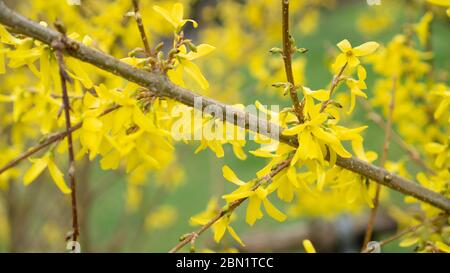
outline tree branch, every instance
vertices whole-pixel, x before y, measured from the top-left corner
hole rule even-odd
[[[291,35],[289,32],[289,0],[281,0],[282,6],[282,28],[283,50],[283,54],[282,54],[284,62],[286,77],[289,84],[289,91],[292,102],[294,107],[295,113],[300,123],[304,122],[303,112],[303,108],[299,100],[296,92],[297,88],[295,84],[292,67],[292,60],[293,46],[291,40]]]
[[[68,176],[70,180],[71,196],[72,220],[72,239],[75,243],[79,235],[78,213],[77,208],[76,182],[75,173],[75,158],[73,146],[73,142],[71,129],[72,127],[70,117],[70,102],[67,89],[67,82],[70,82],[72,80],[67,73],[65,69],[64,58],[63,54],[64,44],[64,39],[67,39],[64,27],[57,21],[54,26],[58,27],[62,35],[59,40],[54,40],[51,45],[56,51],[56,58],[58,62],[59,72],[60,77],[61,81],[62,99],[65,116],[66,133],[67,137],[68,148],[69,164]],[[72,250],[76,249],[74,245]]]
[[[337,87],[340,82],[344,71],[348,64],[348,62],[346,62],[341,68],[338,73],[337,75],[333,76],[333,77],[329,93],[329,99],[323,102],[320,109],[320,112],[323,112],[326,108],[332,101],[332,96],[334,91]]]
[[[264,120],[258,120],[255,116],[243,111],[238,110],[223,103],[207,97],[196,94],[191,91],[176,85],[169,81],[164,75],[135,68],[111,56],[73,40],[67,39],[65,52],[71,56],[105,70],[144,87],[161,96],[171,98],[189,106],[194,107],[194,101],[197,97],[202,99],[202,109],[210,105],[221,109],[223,114],[220,119],[236,122],[242,118],[245,120],[244,128],[249,129],[249,124],[257,124],[256,132],[259,132],[261,128],[268,128],[267,132],[260,132],[264,135],[271,137],[271,132],[277,130],[281,131],[279,127]],[[450,200],[441,194],[432,191],[418,184],[389,172],[388,171],[356,158],[346,158],[338,157],[335,163],[339,166],[364,176],[376,182],[391,188],[404,194],[410,195],[422,201],[432,205],[445,211],[450,213]],[[0,23],[4,24],[17,32],[49,44],[55,39],[59,38],[60,34],[53,30],[49,29],[18,14],[7,7],[2,0],[0,0]],[[295,137],[290,137],[279,134],[279,140],[292,146],[297,147],[298,143]],[[15,160],[16,164],[21,160]]]
[[[0,176],[4,172],[13,167],[14,167],[23,160],[27,158],[45,148],[52,144],[62,140],[68,135],[68,131],[60,131],[62,132],[55,133],[50,135],[45,139],[41,141],[36,145],[28,149],[28,150],[9,162],[7,164],[0,168]],[[105,110],[100,116],[105,115],[119,108],[121,106],[117,105]],[[80,122],[70,128],[69,132],[71,133],[81,128],[83,122]],[[1,6],[1,1],[0,4]]]
[[[193,243],[197,237],[203,233],[224,216],[231,213],[245,201],[249,197],[245,197],[234,201],[227,206],[227,208],[222,210],[206,224],[201,227],[198,231],[190,233],[179,243],[168,252],[173,254],[189,243]],[[253,186],[252,191],[256,190],[260,186],[265,183],[269,181],[280,172],[285,168],[289,166],[292,157],[282,162],[277,166],[267,175],[259,179],[257,183]]]
[[[145,52],[148,55],[146,56],[151,56],[153,55],[151,49],[149,45],[147,36],[143,25],[142,18],[140,13],[139,4],[139,0],[132,0],[133,5],[134,9],[134,14],[135,18],[142,41],[144,46]]]
[[[415,232],[424,225],[434,223],[441,220],[448,218],[448,214],[443,213],[431,219],[425,219],[422,223],[412,226],[409,227],[401,231],[386,239],[379,242],[379,246],[383,246],[392,242],[410,233]],[[374,249],[372,248],[366,248],[361,252],[364,253],[370,253],[374,251]]]

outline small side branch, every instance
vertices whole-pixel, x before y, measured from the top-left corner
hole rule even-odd
[[[382,241],[379,242],[380,247],[388,244],[396,240],[401,238],[406,235],[417,231],[420,228],[428,224],[431,224],[447,218],[449,214],[443,213],[431,219],[427,220],[425,220],[421,223],[407,228]],[[374,249],[366,248],[361,252],[364,253],[370,253],[374,251]]]
[[[139,4],[139,0],[132,0],[134,9],[134,12],[135,18],[140,34],[144,47],[145,53],[146,51],[147,56],[152,56],[152,53],[148,40],[145,30],[140,12]]]
[[[59,23],[55,23],[55,25],[60,31],[62,35],[60,39],[53,41],[52,46],[55,50],[56,56],[58,62],[60,78],[61,78],[62,98],[63,105],[65,116],[66,132],[68,145],[69,165],[68,176],[70,180],[71,196],[72,220],[72,239],[75,243],[79,235],[78,213],[77,208],[76,182],[75,173],[75,158],[73,146],[72,131],[72,127],[70,117],[70,103],[67,88],[67,82],[70,82],[72,80],[67,73],[65,69],[64,59],[63,55],[64,45],[63,39],[66,39],[65,32],[64,28]]]
[[[193,243],[196,239],[199,236],[211,227],[215,223],[219,220],[224,216],[231,213],[245,201],[249,198],[247,197],[233,201],[226,209],[223,209],[207,223],[200,228],[196,231],[189,234],[183,238],[183,240],[170,250],[169,253],[174,253],[180,250],[181,248],[190,243]],[[265,176],[259,179],[255,185],[252,190],[254,191],[263,184],[269,181],[284,169],[290,165],[291,158],[284,161],[277,166],[272,172]]]
[[[79,122],[70,128],[69,132],[67,130],[52,134],[42,140],[37,144],[30,148],[25,152],[24,152],[0,168],[0,175],[10,169],[18,165],[22,161],[28,158],[34,154],[40,151],[54,143],[58,142],[64,139],[70,131],[71,133],[81,128],[83,122]],[[103,113],[99,115],[99,117],[103,116],[119,108],[121,106],[117,105],[110,108],[106,109]]]
[[[329,99],[323,102],[320,109],[320,112],[323,112],[326,108],[332,101],[332,97],[333,93],[339,84],[344,71],[348,64],[349,63],[345,63],[342,67],[338,73],[338,74],[333,77],[330,89],[329,98]]]
[[[289,31],[289,0],[281,0],[282,6],[282,28],[283,50],[283,57],[285,69],[286,77],[289,84],[289,91],[292,102],[294,107],[295,113],[300,123],[304,123],[303,111],[303,107],[298,98],[297,93],[297,88],[295,84],[293,72],[292,67],[292,56],[294,49],[291,41],[292,41],[291,35]]]

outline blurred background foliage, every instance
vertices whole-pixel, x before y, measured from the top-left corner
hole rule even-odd
[[[251,179],[264,164],[264,159],[249,156],[244,162],[235,157],[230,147],[225,147],[225,158],[218,158],[209,149],[194,155],[197,144],[186,145],[181,143],[176,146],[176,160],[163,171],[149,174],[145,181],[130,187],[125,174],[119,171],[102,171],[97,161],[90,163],[86,160],[78,162],[79,200],[82,251],[95,252],[165,252],[177,243],[179,236],[194,229],[189,224],[190,217],[204,210],[211,197],[219,197],[232,189],[222,177],[221,168],[226,163],[243,179]],[[269,49],[281,45],[280,1],[206,0],[184,0],[188,15],[199,23],[199,30],[186,27],[186,35],[198,43],[203,42],[216,46],[216,51],[199,63],[211,86],[203,94],[231,103],[253,104],[257,99],[264,104],[288,106],[291,102],[270,84],[284,80],[281,60],[269,54]],[[385,45],[395,34],[405,32],[405,25],[417,23],[424,13],[422,1],[382,0],[381,6],[369,6],[365,0],[300,0],[291,2],[292,30],[298,45],[310,51],[294,59],[294,70],[297,81],[314,89],[325,87],[331,81],[330,64],[338,52],[335,43],[347,38],[356,45],[373,40]],[[0,207],[0,251],[62,251],[64,239],[70,223],[70,203],[52,183],[42,183],[49,177],[43,176],[38,181],[26,188],[20,183],[10,183],[9,188],[1,192]],[[120,58],[141,44],[135,23],[126,13],[132,10],[130,1],[81,0],[81,6],[70,6],[59,0],[26,0],[22,1],[7,1],[8,5],[35,20],[53,21],[59,17],[71,32],[76,32],[102,41],[101,49]],[[367,205],[356,208],[340,208],[327,214],[319,214],[312,210],[291,218],[284,224],[267,217],[260,221],[252,229],[244,223],[243,210],[238,209],[238,218],[233,224],[246,241],[260,241],[291,232],[294,240],[284,246],[256,245],[254,251],[301,251],[301,236],[317,237],[312,239],[318,251],[354,251],[360,248],[364,223],[362,219],[369,212]],[[431,38],[435,55],[433,62],[440,78],[446,80],[449,69],[448,48],[449,22],[443,9],[432,23],[433,34]],[[142,0],[142,16],[152,44],[163,41],[170,45],[170,27],[150,8],[155,4],[169,7],[174,1],[158,1]],[[381,151],[384,132],[368,119],[365,110],[359,106],[351,120],[343,122],[354,127],[366,123],[370,127],[365,133],[365,145],[367,150]],[[401,203],[403,198],[387,190],[383,195],[391,195],[390,201],[382,207],[384,218],[374,236],[379,239],[395,232],[396,228],[389,216],[390,202]],[[237,245],[228,237],[223,239],[220,246],[212,242],[212,237],[208,235],[197,239],[197,249],[232,250]],[[405,160],[405,154],[393,143],[388,158],[393,162]],[[373,77],[369,70],[367,85],[369,100],[373,87]],[[393,243],[386,251],[411,251],[413,247],[399,248]],[[296,209],[277,203],[283,210],[295,214]],[[405,163],[412,174],[417,171],[414,165]],[[246,151],[254,149],[256,144],[247,143]],[[186,82],[191,89],[200,90],[194,83]]]

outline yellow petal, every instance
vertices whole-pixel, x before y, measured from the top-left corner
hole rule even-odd
[[[172,9],[172,18],[177,22],[181,22],[183,18],[184,12],[184,8],[182,4],[180,3],[175,3]]]
[[[445,242],[438,241],[436,242],[435,243],[436,247],[443,252],[448,253],[450,253],[450,246],[444,243]]]
[[[152,7],[154,8],[153,9],[166,19],[174,28],[178,28],[178,22],[176,22],[172,16],[167,10],[156,5]]]
[[[246,160],[247,158],[247,156],[241,146],[233,144],[232,146],[233,152],[236,156],[238,159],[242,160]]]
[[[346,52],[352,49],[351,43],[346,39],[343,40],[337,44],[337,46],[341,51],[345,53]]]
[[[280,211],[279,211],[267,198],[263,200],[263,203],[264,207],[268,214],[269,215],[276,220],[280,222],[282,222],[286,220],[287,216]]]
[[[232,227],[228,225],[227,227],[228,231],[233,238],[242,246],[246,246],[245,245],[243,242]]]
[[[368,42],[354,48],[353,51],[356,57],[357,56],[363,56],[368,55],[376,51],[379,46],[379,44],[375,42],[371,41],[373,42]]]
[[[102,129],[103,125],[103,124],[101,121],[94,117],[88,117],[83,120],[83,122],[82,129],[87,131],[96,132],[100,131]]]
[[[308,239],[304,240],[303,241],[303,246],[306,252],[309,253],[316,253],[316,251],[313,245],[310,240],[306,240]]]
[[[352,156],[342,145],[340,141],[336,143],[331,143],[330,145],[333,150],[339,155],[342,157],[346,158],[350,158]]]
[[[265,199],[268,194],[268,191],[265,189],[261,187],[259,187],[254,191],[256,195],[256,196],[262,200],[263,199]]]
[[[350,96],[350,107],[348,111],[347,110],[347,114],[351,114],[353,112],[356,102],[356,97],[354,93],[352,92]]]
[[[43,157],[45,158],[41,158],[33,160],[33,164],[27,171],[24,176],[23,181],[25,185],[29,185],[31,183],[44,171],[48,164],[48,157]]]
[[[425,145],[425,149],[428,153],[433,154],[437,154],[443,152],[446,148],[446,146],[435,142],[430,142]]]
[[[84,69],[83,67],[83,63],[75,59],[71,58],[67,58],[66,61],[67,65],[75,74],[77,79],[82,83],[85,88],[89,89],[93,87],[93,83],[88,74]]]
[[[411,238],[407,238],[401,241],[399,244],[400,247],[409,247],[418,243],[419,242],[419,238],[417,237],[409,237]]]
[[[306,87],[303,87],[304,92],[308,95],[309,95],[316,99],[320,101],[324,101],[329,99],[329,91],[324,89],[320,89],[320,90],[313,91],[310,89]]]
[[[256,173],[258,178],[260,178],[265,176],[269,174],[270,173],[273,166],[272,160],[270,163],[266,165],[263,169],[260,170]]]
[[[66,185],[63,177],[64,177],[63,173],[62,173],[53,161],[54,160],[49,159],[48,164],[48,169],[53,180],[62,193],[66,194],[70,194],[71,193],[71,189]]]
[[[358,77],[361,82],[362,79],[362,81],[366,79],[366,71],[364,67],[360,65],[359,67],[358,65],[357,71]]]
[[[297,176],[296,168],[294,166],[290,166],[287,172],[287,177],[290,183],[294,185],[294,186],[298,188],[299,186]]]
[[[0,25],[0,41],[7,44],[16,45],[21,43],[22,41],[22,40],[17,38],[8,32],[4,26]]]
[[[450,0],[427,0],[427,2],[435,5],[438,5],[446,7],[450,7]]]
[[[224,151],[222,145],[220,141],[210,141],[209,140],[208,145],[212,151],[216,154],[217,158],[222,158],[224,155]]]
[[[150,132],[152,131],[152,128],[150,119],[142,112],[140,108],[136,106],[133,110],[133,121],[143,130]]]
[[[443,100],[439,105],[436,110],[434,114],[434,118],[437,119],[445,112],[450,103],[450,100]]]
[[[342,53],[338,55],[335,61],[332,66],[333,70],[337,72],[338,71],[346,64],[348,59],[346,55],[343,53]]]
[[[286,129],[281,133],[284,135],[290,136],[291,135],[295,135],[299,134],[302,130],[303,132],[304,126],[305,128],[304,124],[300,124],[302,125],[297,125],[288,129]]]
[[[353,67],[355,67],[359,65],[360,63],[359,59],[357,57],[353,56],[352,56],[346,60],[348,60],[348,66],[352,68]]]
[[[244,192],[239,192],[223,195],[222,198],[223,198],[228,202],[232,202],[236,200],[242,199],[247,197],[255,195],[253,191],[242,191]]]
[[[224,178],[229,181],[239,186],[242,186],[246,184],[246,183],[239,179],[230,167],[226,165],[225,164],[222,168],[222,173]]]
[[[167,72],[167,74],[168,76],[171,81],[176,84],[182,87],[186,87],[185,83],[183,79],[183,66],[178,65],[175,69],[172,69]]]
[[[224,234],[226,230],[227,224],[227,223],[224,218],[220,218],[222,219],[218,220],[214,226],[214,238],[215,242],[219,243]]]
[[[322,140],[327,143],[334,143],[339,142],[339,139],[333,134],[328,132],[321,128],[317,127],[315,127],[312,131],[312,132],[314,135],[316,137]]]
[[[189,61],[184,61],[183,64],[184,69],[186,72],[188,74],[199,84],[202,89],[206,90],[209,86],[209,84],[207,80],[206,80],[198,66],[193,63]]]
[[[262,218],[263,216],[262,212],[260,208],[261,203],[261,199],[260,199],[256,197],[250,197],[247,209],[246,216],[246,222],[250,225],[252,226],[256,221],[257,220]]]
[[[209,54],[216,49],[215,47],[208,44],[201,44],[197,46],[197,52],[190,51],[189,53],[185,55],[181,55],[181,56],[187,58],[185,59],[191,60],[191,61]]]

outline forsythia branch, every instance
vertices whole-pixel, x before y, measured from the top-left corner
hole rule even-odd
[[[227,206],[227,208],[223,209],[214,217],[197,231],[189,234],[179,243],[168,252],[173,253],[176,252],[189,243],[191,243],[200,235],[208,229],[215,223],[227,214],[231,213],[245,201],[249,197],[245,197],[234,201]],[[261,185],[269,181],[280,172],[287,167],[288,167],[291,161],[291,157],[282,162],[277,166],[267,175],[259,179],[252,189],[253,191],[257,189]]]
[[[407,228],[382,241],[379,242],[380,246],[383,246],[392,242],[408,234],[416,231],[421,227],[427,224],[433,223],[448,218],[449,214],[443,213],[431,219],[427,220],[425,220],[421,223]],[[364,253],[370,253],[374,251],[375,250],[370,248],[366,248],[361,252]]]
[[[67,39],[64,27],[57,22],[54,26],[58,27],[62,35],[59,39],[53,41],[51,45],[56,51],[56,56],[58,63],[59,70],[59,74],[61,79],[62,99],[65,116],[65,121],[67,137],[68,148],[69,162],[69,166],[68,175],[70,180],[71,196],[72,220],[72,239],[75,243],[79,235],[78,213],[77,208],[76,182],[75,173],[75,156],[73,146],[73,142],[71,129],[72,127],[70,117],[70,102],[68,93],[67,88],[67,82],[70,82],[71,79],[67,73],[65,69],[63,50],[64,50],[64,39]]]
[[[38,152],[56,142],[63,140],[67,136],[68,132],[65,130],[60,132],[49,135],[48,137],[29,149],[28,150],[9,162],[7,164],[0,168],[0,176],[4,172],[13,167],[14,167],[23,160]],[[75,131],[81,128],[83,122],[79,122],[73,126],[71,126],[69,132],[74,132]],[[100,116],[105,115],[119,108],[121,106],[117,105],[105,110]]]
[[[337,87],[341,80],[341,78],[348,64],[349,63],[345,63],[341,68],[338,73],[337,75],[333,76],[333,77],[329,93],[329,99],[323,102],[320,109],[320,112],[323,112],[326,108],[332,101],[332,96],[334,91]]]
[[[132,0],[133,5],[134,9],[134,14],[135,18],[142,41],[144,46],[145,52],[148,55],[146,56],[151,56],[153,55],[151,50],[145,30],[140,12],[139,5],[139,0]]]
[[[263,134],[271,137],[271,130],[277,129],[277,125],[269,124],[263,120],[258,121],[256,117],[246,112],[237,110],[223,103],[207,97],[196,94],[191,91],[176,85],[169,81],[167,77],[161,74],[153,72],[148,72],[131,66],[111,56],[93,48],[88,47],[76,41],[66,38],[65,52],[71,56],[105,70],[144,87],[161,96],[171,98],[189,106],[194,107],[194,99],[199,97],[203,99],[202,108],[212,105],[213,106],[222,109],[223,117],[217,117],[223,120],[236,121],[242,118],[245,120],[244,128],[249,129],[249,124],[257,124],[263,128],[270,128]],[[450,199],[438,193],[432,191],[420,185],[392,173],[388,171],[356,158],[347,158],[337,157],[336,164],[341,167],[362,175],[376,182],[391,188],[404,194],[412,196],[418,199],[441,209],[450,213]],[[61,34],[51,29],[47,28],[24,17],[8,8],[2,0],[0,0],[0,22],[17,32],[41,41],[47,44],[51,44],[53,40],[58,39]],[[299,145],[294,137],[290,137],[280,134],[279,140],[295,147]],[[25,157],[19,160],[15,159],[15,165]],[[234,109],[234,111],[225,111],[227,110]],[[258,132],[260,127],[256,127]]]
[[[295,113],[300,123],[304,123],[303,111],[303,107],[298,98],[296,90],[297,88],[295,84],[292,67],[292,61],[293,45],[291,41],[291,36],[289,32],[289,0],[281,0],[282,6],[282,28],[283,50],[283,58],[285,67],[285,71],[287,79],[290,85],[289,90],[290,96],[294,107]]]

